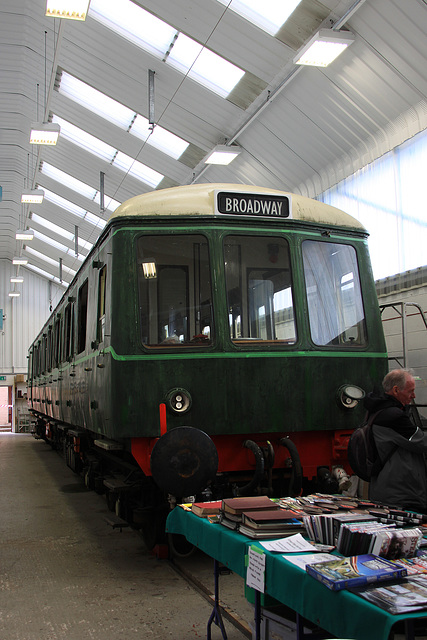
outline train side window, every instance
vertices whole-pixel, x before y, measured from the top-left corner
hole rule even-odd
[[[353,246],[337,243],[313,241],[304,241],[302,246],[303,254],[304,270],[311,336],[314,343],[320,346],[331,346],[358,347],[366,345],[367,339],[366,324],[362,299],[356,251]]]
[[[106,290],[106,280],[107,268],[105,264],[100,271],[99,275],[98,298],[98,305],[97,328],[97,342],[100,343],[104,341],[105,333],[105,308],[106,300],[105,302]]]
[[[192,235],[166,234],[159,236],[144,236],[139,239],[137,249],[140,319],[142,341],[147,347],[173,348],[185,346],[198,348],[212,344],[212,307],[211,274],[207,241],[203,235]]]
[[[69,360],[73,354],[74,348],[74,306],[71,302],[66,305],[64,316],[64,323],[63,346],[63,350],[62,354],[64,360]]]
[[[61,317],[57,317],[54,326],[54,339],[53,362],[53,367],[57,368],[61,360],[61,354],[60,350],[61,346]]]
[[[224,257],[230,337],[237,344],[242,346],[266,343],[277,345],[294,344],[296,340],[289,248],[287,241],[283,238],[250,236],[227,236],[224,245]]]
[[[78,311],[77,334],[77,353],[82,353],[85,349],[86,344],[87,322],[87,315],[88,293],[88,280],[86,280],[80,288],[78,295]]]

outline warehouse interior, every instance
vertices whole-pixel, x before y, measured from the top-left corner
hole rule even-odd
[[[308,197],[338,208],[356,218],[365,227],[390,364],[412,368],[416,379],[420,424],[427,425],[427,210],[424,185],[427,155],[427,0],[112,0],[81,0],[70,10],[64,0],[2,0],[0,7],[0,452],[2,478],[16,478],[11,488],[1,492],[0,507],[5,516],[1,529],[0,544],[7,552],[0,578],[0,626],[4,640],[92,640],[128,638],[180,639],[204,637],[216,586],[210,557],[201,554],[182,572],[166,561],[165,544],[150,552],[144,536],[120,519],[120,496],[113,506],[86,486],[35,431],[36,418],[29,410],[27,384],[28,348],[64,297],[117,207],[134,196],[186,185],[211,184],[250,185]],[[229,640],[259,639],[242,577],[225,569],[222,578]],[[265,616],[262,640],[300,638],[294,619],[288,628],[281,617],[276,627],[272,616],[270,637]],[[394,640],[414,638],[401,624],[390,636]],[[328,61],[319,58],[328,44],[333,51]],[[313,59],[308,56],[314,43],[321,43]],[[215,620],[214,640],[222,636]]]

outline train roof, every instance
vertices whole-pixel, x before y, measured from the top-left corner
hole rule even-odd
[[[215,195],[217,191],[279,196],[286,196],[290,198],[291,206],[290,217],[295,220],[345,227],[367,232],[365,228],[358,220],[346,213],[332,206],[304,196],[262,187],[249,185],[222,183],[208,183],[174,187],[150,192],[131,198],[120,205],[111,216],[110,221],[119,217],[140,216],[175,216],[180,215],[193,216],[211,216],[216,214]]]

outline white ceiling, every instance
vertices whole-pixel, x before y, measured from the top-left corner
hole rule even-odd
[[[107,220],[109,212],[101,213],[98,205],[38,171],[43,161],[98,189],[100,172],[105,173],[105,194],[120,202],[152,188],[61,137],[56,147],[39,147],[29,144],[30,123],[43,118],[45,104],[49,115],[57,115],[166,176],[157,188],[196,182],[222,182],[245,183],[281,189],[314,197],[405,140],[427,127],[427,0],[304,0],[276,37],[270,36],[215,0],[136,0],[137,4],[246,71],[245,78],[226,100],[111,31],[89,16],[84,23],[45,17],[45,0],[2,0],[0,9],[0,184],[4,193],[0,205],[0,260],[22,254],[35,266],[57,278],[59,257],[65,267],[76,270],[82,262],[74,258],[74,244],[29,220],[31,210],[72,233],[78,224],[80,238],[94,243],[100,230],[63,208],[45,200],[43,204],[30,207],[19,203],[24,186],[41,186]],[[155,123],[191,143],[181,160],[175,160],[62,95],[53,87],[62,69],[148,118],[148,69],[155,71]],[[321,27],[338,27],[352,31],[356,41],[327,68],[302,67],[292,64],[296,51]],[[72,248],[68,255],[36,238],[27,245],[51,259],[53,264],[27,253],[22,242],[15,241],[15,232],[26,225]],[[217,144],[238,143],[244,151],[227,167],[205,166],[200,160]],[[63,280],[71,280],[64,270]]]

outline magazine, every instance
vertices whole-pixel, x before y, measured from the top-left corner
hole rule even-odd
[[[407,572],[406,568],[400,567],[386,559],[370,554],[347,557],[339,557],[332,561],[324,563],[318,563],[307,565],[306,570],[309,574],[327,586],[330,590],[339,590],[385,580],[392,580],[406,576]]]
[[[395,615],[414,612],[425,609],[427,610],[427,581],[425,576],[410,576],[398,582],[393,582],[378,586],[373,586],[351,589],[351,592],[356,594],[390,613]]]

